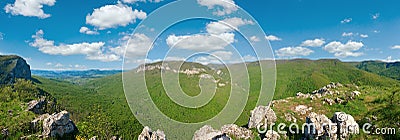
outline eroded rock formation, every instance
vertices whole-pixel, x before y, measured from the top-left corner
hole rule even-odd
[[[48,137],[62,137],[65,135],[72,134],[78,131],[75,125],[71,119],[70,120],[70,116],[69,112],[65,111],[60,111],[62,112],[51,114],[48,118],[44,119],[43,124],[43,134],[42,132],[43,137],[47,138]]]
[[[277,118],[275,113],[270,107],[266,106],[259,106],[257,107],[251,111],[251,115],[248,124],[248,128],[257,128],[258,125],[269,125],[273,123],[275,123]]]
[[[155,132],[151,130],[148,126],[145,126],[138,138],[138,140],[166,140],[166,137],[163,131],[159,130],[156,130]]]

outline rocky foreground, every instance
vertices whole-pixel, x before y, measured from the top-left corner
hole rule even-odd
[[[343,87],[351,87],[356,89],[359,87],[352,85],[343,85],[339,83],[330,83],[322,88],[306,94],[298,92],[296,97],[291,97],[284,99],[271,101],[271,107],[265,106],[259,106],[254,108],[251,113],[248,123],[246,127],[240,127],[234,124],[228,124],[223,126],[219,129],[215,129],[208,125],[205,125],[195,132],[192,140],[213,140],[218,139],[222,140],[239,139],[255,139],[255,137],[259,137],[264,140],[271,140],[284,139],[288,138],[286,133],[278,133],[277,131],[269,129],[271,125],[276,125],[277,118],[283,118],[288,122],[296,123],[300,120],[306,122],[300,126],[303,131],[298,133],[303,137],[300,139],[329,139],[333,140],[340,139],[348,139],[351,135],[355,135],[359,133],[359,126],[353,117],[353,116],[344,112],[335,112],[333,116],[329,117],[323,114],[313,112],[313,108],[305,105],[296,105],[295,107],[287,106],[296,114],[285,113],[284,116],[277,116],[272,107],[283,105],[297,99],[309,99],[316,102],[320,101],[324,104],[332,105],[335,104],[342,104],[352,100],[361,94],[360,92],[355,90],[350,92],[337,90]],[[139,137],[139,140],[165,140],[166,137],[163,131],[159,130],[152,132],[150,128],[146,126],[143,130]],[[346,94],[345,99],[337,97],[334,95]],[[261,132],[257,129],[261,127],[268,128]]]

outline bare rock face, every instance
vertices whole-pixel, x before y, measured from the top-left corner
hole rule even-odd
[[[4,130],[3,128],[1,132],[3,136],[7,137],[9,135],[9,131],[6,127]]]
[[[323,87],[318,90],[313,91],[312,94],[323,94],[328,91],[328,89],[325,85],[325,87]]]
[[[330,105],[332,105],[336,102],[334,100],[327,98],[326,99],[325,97],[324,102]]]
[[[313,91],[312,94],[313,94],[318,98],[320,98],[320,95],[324,96],[325,95],[329,94],[331,95],[335,93],[330,89],[334,89],[339,87],[343,87],[343,85],[339,83],[333,83],[333,82],[323,87],[318,90]]]
[[[273,123],[275,123],[277,118],[275,113],[270,107],[266,106],[259,106],[257,107],[251,111],[251,116],[248,123],[248,128],[255,128],[259,125],[269,125]]]
[[[41,121],[42,121],[49,117],[50,115],[46,113],[47,114],[43,114],[39,116],[33,120],[31,121],[30,125],[31,129],[35,131],[36,133],[42,126],[40,125]]]
[[[306,113],[312,110],[312,107],[308,107],[304,105],[299,105],[297,106],[296,106],[294,111],[300,114],[301,115],[303,115],[308,114]]]
[[[306,94],[299,92],[297,94],[296,92],[296,97],[299,98],[309,98],[310,96],[310,94]]]
[[[231,138],[221,131],[213,129],[211,126],[207,125],[204,126],[195,132],[193,139],[194,140],[231,140]]]
[[[48,118],[44,119],[43,124],[43,134],[42,132],[43,137],[47,138],[48,137],[58,137],[56,136],[63,137],[64,135],[71,134],[77,132],[77,129],[75,125],[70,118],[70,114],[66,111],[62,111],[59,113],[50,115]]]
[[[335,112],[335,113],[332,118],[333,123],[334,123],[337,125],[339,134],[338,138],[343,139],[348,139],[351,134],[358,134],[359,132],[359,126],[352,116],[343,112]]]
[[[280,136],[276,131],[272,130],[268,130],[265,135],[265,138],[262,140],[279,140],[280,138]]]
[[[355,91],[351,92],[351,94],[354,98],[354,96],[359,96],[361,93],[358,91]]]
[[[15,82],[15,79],[19,78],[26,79],[31,79],[31,74],[30,67],[24,59],[18,56],[14,55],[0,55],[0,84],[11,84]]]
[[[334,123],[328,118],[325,115],[321,114],[317,114],[313,112],[311,113],[310,113],[306,119],[306,121],[307,125],[305,125],[304,132],[304,137],[307,139],[326,139],[330,138],[332,139],[336,139],[337,135],[336,137],[337,128],[335,123]]]
[[[335,99],[336,104],[337,103],[340,104],[344,103],[344,100],[338,97]]]
[[[46,101],[43,99],[39,99],[41,100],[33,100],[28,103],[28,108],[27,110],[31,111],[36,114],[41,114],[45,113],[44,107],[46,106]]]
[[[297,118],[295,117],[294,116],[292,113],[285,113],[284,116],[285,116],[285,120],[289,122],[293,122],[296,123],[297,122]]]
[[[253,137],[252,132],[252,131],[242,127],[240,127],[235,124],[227,124],[229,125],[225,125],[221,127],[221,131],[226,134],[233,136],[236,138],[243,139],[251,139]]]
[[[145,126],[138,138],[138,140],[166,140],[166,137],[163,131],[159,130],[158,130],[154,132],[147,126]]]

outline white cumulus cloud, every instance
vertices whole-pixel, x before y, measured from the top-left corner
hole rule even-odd
[[[313,50],[303,47],[286,47],[275,51],[276,55],[279,57],[294,57],[303,56],[307,56],[314,52]]]
[[[364,53],[359,52],[355,52],[361,49],[364,45],[362,42],[348,41],[348,42],[344,44],[340,42],[336,41],[332,41],[324,46],[324,50],[329,51],[327,52],[332,53],[337,57],[346,57],[350,56],[357,57],[362,55]]]
[[[59,63],[55,64],[54,66],[59,68],[65,66],[63,64]]]
[[[6,13],[10,13],[13,15],[20,15],[25,16],[43,18],[41,19],[47,18],[51,16],[50,14],[46,14],[42,9],[44,5],[51,6],[52,6],[55,4],[56,0],[14,0],[16,1],[12,4],[7,4],[4,8],[4,9]]]
[[[218,50],[223,49],[230,44],[234,42],[234,36],[236,36],[232,33],[221,33],[223,34],[213,35],[206,34],[188,35],[181,36],[171,35],[167,37],[166,41],[168,46],[177,48],[181,49],[194,50],[199,51]]]
[[[345,37],[353,36],[355,34],[352,32],[344,32],[343,31],[342,36]]]
[[[300,46],[307,47],[319,47],[323,45],[324,43],[325,45],[325,42],[323,38],[317,38],[313,40],[306,40],[302,42]]]
[[[212,52],[211,54],[217,57],[222,60],[230,60],[233,54],[232,52],[228,51],[214,51],[216,52]]]
[[[92,13],[87,15],[86,18],[86,23],[94,26],[100,29],[101,30],[109,28],[114,28],[118,26],[126,26],[131,23],[133,23],[138,19],[144,19],[147,17],[147,13],[146,13],[141,10],[140,11],[136,9],[132,11],[132,7],[119,3],[115,5],[106,5],[102,7],[95,9]]]
[[[272,35],[267,35],[265,38],[270,41],[281,41],[282,39],[276,36]]]
[[[180,49],[193,50],[197,51],[220,50],[231,44],[235,41],[235,34],[231,32],[235,30],[239,30],[239,27],[246,25],[251,25],[255,23],[250,20],[246,20],[235,17],[232,18],[228,18],[223,20],[207,23],[206,28],[207,34],[184,35],[180,36],[173,35],[169,35],[166,40],[168,47],[174,47]]]
[[[352,18],[346,18],[342,20],[341,23],[343,24],[348,23],[352,21]]]
[[[92,35],[96,35],[100,33],[94,30],[90,30],[89,28],[83,26],[83,27],[80,28],[79,32],[85,34]]]
[[[110,48],[111,51],[120,56],[124,56],[124,52],[125,54],[125,59],[135,59],[142,56],[145,56],[152,46],[152,41],[149,37],[144,34],[139,33],[135,33],[133,36],[127,35],[124,36],[121,40],[121,46],[116,47],[114,48]]]
[[[206,29],[208,33],[213,34],[220,34],[228,32],[232,32],[234,30],[239,30],[240,25],[241,26],[248,25],[253,25],[254,23],[254,22],[250,20],[246,20],[241,18],[235,17],[231,18],[224,19],[216,22],[210,22],[210,23],[206,25]]]
[[[394,49],[400,49],[400,45],[395,45],[390,48]]]
[[[372,15],[372,19],[376,20],[377,19],[380,17],[380,13],[376,13]]]
[[[202,56],[195,58],[194,62],[200,63],[206,65],[212,63],[212,64],[216,64],[229,63],[232,59],[232,57],[233,53],[229,51],[214,51],[216,52],[211,52],[210,55],[206,56]]]
[[[185,59],[186,58],[175,56],[168,56],[164,58],[164,61],[184,61]]]
[[[260,40],[261,39],[256,36],[251,36],[250,39],[250,41],[255,42],[259,42]]]
[[[385,59],[381,61],[386,62],[390,62],[388,63],[396,62],[400,62],[400,59],[393,59],[392,56],[389,56]]]
[[[122,2],[126,3],[131,4],[139,2],[148,2],[157,3],[163,1],[161,0],[122,0]]]
[[[86,55],[86,58],[90,60],[97,60],[106,62],[119,60],[119,56],[112,54],[104,54],[102,50],[105,44],[104,42],[97,42],[89,43],[85,42],[72,44],[65,44],[55,45],[54,41],[43,38],[44,33],[43,30],[39,30],[32,37],[35,40],[28,45],[38,48],[38,50],[44,53],[52,55],[77,55],[81,54],[82,55]]]
[[[226,15],[228,15],[238,10],[238,7],[233,0],[197,0],[198,4],[202,5],[203,6],[207,6],[209,10],[210,9],[216,9],[216,11],[212,13],[215,15],[221,16]]]
[[[360,34],[360,37],[363,38],[367,38],[370,37],[366,34]]]

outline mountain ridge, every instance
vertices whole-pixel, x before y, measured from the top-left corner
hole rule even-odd
[[[15,55],[0,55],[0,84],[10,84],[14,83],[17,78],[27,79],[31,79],[31,76],[30,65],[27,64],[26,59],[25,61],[22,57]]]

